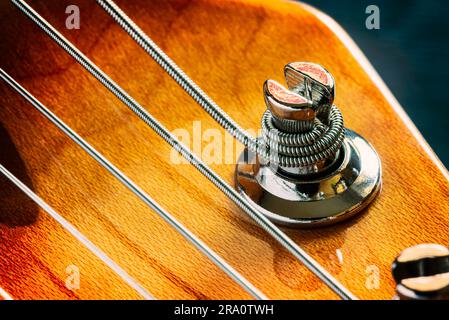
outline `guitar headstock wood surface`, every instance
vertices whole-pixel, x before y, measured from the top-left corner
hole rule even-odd
[[[363,55],[349,37],[331,18],[304,4],[282,1],[199,1],[134,1],[116,0],[117,4],[228,113],[243,127],[257,132],[265,108],[261,85],[268,78],[283,82],[283,65],[293,61],[314,61],[326,67],[336,79],[336,102],[345,117],[345,125],[365,137],[376,149],[382,161],[383,188],[378,198],[358,217],[331,227],[309,230],[286,229],[289,235],[358,297],[365,299],[391,299],[395,293],[390,268],[394,259],[406,246],[428,242],[449,245],[449,185],[447,172]],[[245,276],[271,299],[335,299],[335,295],[255,224],[247,219],[231,201],[188,164],[173,164],[171,148],[25,16],[8,1],[0,3],[0,56],[1,66],[27,89]],[[0,161],[159,299],[229,299],[250,298],[247,294],[56,128],[4,83],[0,83]],[[0,286],[17,299],[55,298],[60,299],[132,299],[140,297],[99,260],[7,181],[1,177],[0,202]],[[170,130],[185,129],[192,137],[200,124],[202,133],[213,128],[225,136],[224,132],[93,0],[31,1],[27,2],[106,72]],[[67,31],[65,8],[71,4],[79,5],[81,14],[81,29]],[[227,181],[233,185],[234,162],[210,164]],[[74,266],[80,273],[79,288],[69,289]],[[228,148],[237,156],[243,147],[231,139]],[[203,152],[209,141],[203,140],[202,146],[190,144],[194,150]]]

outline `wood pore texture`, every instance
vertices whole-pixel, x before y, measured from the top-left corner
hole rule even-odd
[[[332,25],[320,19],[320,13],[302,4],[283,1],[216,1],[204,0],[136,1],[116,0],[117,4],[228,113],[244,128],[257,132],[265,108],[261,86],[268,77],[283,83],[283,66],[291,61],[311,61],[320,63],[334,75],[337,86],[336,102],[345,117],[345,125],[365,137],[379,153],[383,168],[383,188],[379,197],[357,217],[335,226],[311,230],[285,230],[291,237],[358,297],[364,299],[391,299],[395,292],[390,270],[391,263],[402,249],[425,241],[449,245],[449,184],[444,171],[400,113],[385,96]],[[126,174],[180,221],[272,299],[337,299],[336,295],[265,232],[251,221],[226,197],[189,164],[173,164],[171,148],[11,3],[3,0],[0,5],[0,66]],[[122,185],[5,83],[0,82],[0,161],[10,170],[159,299],[245,299],[251,297]],[[5,179],[1,177],[0,202],[0,286],[15,299],[140,299],[139,295],[48,215]],[[170,130],[185,129],[191,136],[200,123],[202,132],[214,129],[224,136],[224,132],[93,0],[33,1],[27,2]],[[78,4],[81,14],[81,29],[72,31],[65,28],[65,7]],[[233,185],[234,163],[214,163],[210,166],[229,183]],[[80,271],[80,288],[70,289],[72,265]],[[235,142],[230,148],[237,154],[243,147]]]

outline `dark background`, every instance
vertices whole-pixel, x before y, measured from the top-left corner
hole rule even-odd
[[[449,107],[448,103],[449,89],[449,1],[441,0],[372,0],[368,1],[358,0],[303,0],[308,4],[312,5],[331,16],[348,32],[365,54],[403,107],[445,165],[449,168]],[[377,5],[380,10],[380,30],[368,30],[365,25],[365,21],[368,16],[365,12],[367,5]]]

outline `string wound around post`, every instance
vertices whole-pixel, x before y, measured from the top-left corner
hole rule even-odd
[[[282,225],[298,227],[308,227],[332,224],[350,217],[359,212],[371,202],[379,192],[381,185],[381,162],[374,148],[361,136],[344,127],[342,114],[334,104],[335,82],[331,74],[318,64],[306,62],[294,62],[285,66],[284,71],[288,89],[273,80],[267,80],[263,87],[265,102],[268,107],[262,117],[262,136],[258,138],[260,149],[256,153],[246,149],[240,157],[236,168],[235,177],[236,188],[242,196],[271,220]]]

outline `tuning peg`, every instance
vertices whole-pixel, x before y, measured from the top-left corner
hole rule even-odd
[[[262,134],[257,141],[257,146],[248,147],[239,159],[235,176],[237,190],[256,208],[274,222],[288,226],[307,227],[332,224],[355,215],[368,205],[380,191],[381,181],[381,165],[379,157],[373,148],[364,138],[344,127],[343,117],[337,106],[333,105],[334,97],[334,80],[330,73],[318,64],[307,62],[294,62],[285,66],[286,87],[273,80],[267,80],[262,87],[267,108],[262,117],[261,122]]]
[[[392,273],[396,283],[397,298],[405,300],[410,300],[449,299],[449,249],[444,246],[436,244],[421,244],[406,249],[400,253],[393,263],[392,268]]]
[[[328,116],[334,100],[335,92],[335,84],[333,76],[324,68],[319,64],[307,62],[294,62],[287,64],[284,68],[284,72],[287,84],[289,89],[300,94],[306,98],[312,101],[313,106],[317,113],[318,117],[327,121]]]
[[[316,113],[312,106],[312,101],[295,92],[289,90],[274,80],[266,80],[263,87],[265,101],[268,108],[275,117],[279,119],[291,120],[312,121],[315,119]]]

